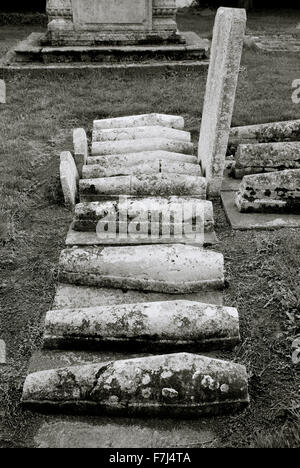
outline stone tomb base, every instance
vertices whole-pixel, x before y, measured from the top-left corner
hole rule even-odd
[[[44,45],[46,40],[46,34],[33,33],[25,40],[18,44],[14,51],[14,57],[13,61],[19,65],[31,63],[36,64],[81,64],[85,63],[109,64],[111,65],[137,63],[141,64],[167,62],[171,63],[181,61],[181,62],[202,61],[208,58],[209,54],[209,48],[210,42],[206,39],[202,39],[193,32],[184,32],[182,35],[182,43],[174,44],[121,45],[81,46],[72,46],[56,47]]]

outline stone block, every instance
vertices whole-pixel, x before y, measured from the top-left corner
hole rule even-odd
[[[217,13],[214,27],[210,61],[205,95],[198,151],[198,156],[203,172],[208,182],[208,193],[211,197],[220,194],[225,164],[225,160],[235,99],[246,24],[246,13],[244,9],[222,8],[221,7]]]
[[[222,254],[192,246],[175,244],[173,245],[148,245],[142,246],[79,248],[63,250],[60,257],[59,268],[60,281],[76,285],[105,287],[162,292],[173,294],[195,292],[207,289],[222,289],[224,285],[224,259]]]
[[[153,151],[160,150],[181,153],[190,155],[194,153],[194,147],[193,143],[163,138],[143,138],[145,139],[133,140],[129,140],[102,142],[92,142],[92,155],[97,156],[113,154],[120,154],[136,152]]]
[[[24,384],[22,400],[26,407],[56,409],[67,411],[102,414],[104,413],[123,414],[135,416],[140,414],[153,416],[158,415],[199,417],[208,414],[213,415],[236,411],[248,406],[249,402],[247,373],[245,367],[238,364],[186,353],[146,357],[110,362],[48,370],[28,375]]]
[[[176,234],[178,237],[184,237],[184,224],[189,225],[197,235],[206,232],[211,232],[214,228],[213,207],[210,201],[195,199],[188,197],[171,197],[167,198],[148,198],[138,199],[124,198],[117,201],[112,201],[85,203],[76,204],[73,228],[76,231],[89,231],[96,232],[98,224],[100,221],[104,229],[106,222],[115,222],[115,234],[120,233],[128,233],[128,229],[130,224],[139,226],[138,232],[131,233],[131,235],[137,234],[137,238],[143,234],[151,241],[150,237],[152,230],[159,237],[168,232],[170,237]],[[103,234],[107,233],[103,228]]]
[[[99,164],[91,165],[87,165],[83,168],[82,179],[88,179],[110,177],[131,175],[156,174],[160,173],[165,174],[169,173],[202,176],[200,165],[183,162],[184,161],[169,162],[158,160],[147,161],[147,159],[138,164],[124,167],[122,163],[108,168],[103,168],[103,166]]]
[[[80,198],[81,202],[101,201],[113,197],[115,198],[124,195],[139,197],[145,197],[158,196],[162,197],[175,196],[187,196],[204,199],[206,198],[206,179],[199,176],[190,176],[182,174],[163,174],[152,174],[129,176],[120,176],[92,179],[82,179],[80,182]]]
[[[263,174],[249,175],[244,177],[235,201],[237,207],[240,212],[249,213],[253,212],[264,213],[291,213],[300,214],[300,168],[293,170],[287,170]]]
[[[87,165],[101,165],[103,169],[109,169],[113,171],[120,167],[124,168],[146,163],[147,162],[159,161],[170,162],[180,162],[194,164],[194,165],[198,164],[196,156],[192,155],[185,155],[181,153],[177,153],[165,151],[146,151],[137,153],[118,154],[114,154],[103,156],[92,156],[87,159]]]
[[[163,302],[127,304],[116,306],[95,307],[75,309],[52,310],[47,313],[45,322],[44,347],[54,349],[68,348],[73,349],[79,347],[86,349],[100,348],[107,345],[111,348],[122,345],[128,349],[128,345],[150,349],[181,349],[187,346],[196,350],[210,350],[235,346],[240,341],[239,328],[239,317],[236,309],[188,301],[169,301]]]
[[[173,129],[168,127],[156,126],[145,126],[143,127],[133,127],[112,129],[108,129],[94,130],[92,136],[93,143],[94,142],[117,141],[122,140],[133,140],[155,138],[164,138],[188,142],[191,142],[191,134],[182,130]]]
[[[68,209],[73,210],[75,206],[78,196],[78,186],[79,176],[77,168],[71,152],[62,152],[60,158],[60,176],[61,184],[64,196],[65,204]]]
[[[236,160],[233,173],[236,178],[242,178],[246,175],[290,169],[296,169],[300,168],[300,142],[280,142],[277,143],[245,144],[239,145],[236,155]]]
[[[144,114],[138,115],[96,120],[94,122],[94,130],[103,129],[112,129],[128,127],[153,126],[160,126],[183,130],[184,126],[184,121],[183,117],[179,116],[175,116],[163,114],[151,113],[153,114]]]
[[[239,144],[256,143],[266,143],[292,141],[300,141],[300,118],[299,120],[295,120],[260,124],[245,126],[231,128],[229,140],[229,145],[230,151],[235,152]]]
[[[79,175],[79,177],[82,177],[82,172],[83,166],[87,164],[88,152],[88,145],[87,136],[85,130],[82,128],[78,128],[73,130],[73,135],[74,157],[77,168]]]

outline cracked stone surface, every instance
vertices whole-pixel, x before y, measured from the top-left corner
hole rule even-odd
[[[170,344],[178,347],[194,345],[199,349],[212,349],[235,346],[240,341],[239,328],[239,317],[236,309],[190,301],[176,300],[178,301],[155,302],[75,309],[52,310],[47,313],[45,322],[44,347],[49,348],[69,347],[73,349],[78,345],[97,347],[105,342],[123,342],[134,341],[136,348],[140,343],[149,345],[159,343],[166,347]]]
[[[196,199],[189,197],[173,197],[161,198],[157,197],[140,199],[124,198],[114,201],[110,201],[82,203],[76,205],[74,218],[73,229],[79,231],[91,231],[95,232],[99,222],[111,221],[115,220],[117,227],[115,232],[124,232],[125,227],[128,232],[128,224],[136,222],[139,226],[139,232],[150,234],[155,230],[160,235],[170,230],[170,234],[174,235],[174,231],[178,225],[176,232],[183,234],[183,222],[188,223],[200,232],[210,232],[214,229],[213,206],[211,201]]]
[[[277,213],[300,213],[300,168],[293,170],[287,170],[265,174],[249,175],[244,177],[239,190],[236,196],[236,205],[239,211],[247,213],[252,212]]]
[[[181,415],[192,415],[196,417],[205,414],[216,414],[240,409],[248,405],[249,401],[246,368],[238,364],[186,353],[146,357],[44,371],[28,375],[24,385],[22,401],[28,407],[42,406],[55,408],[57,406],[63,409],[75,407],[85,412],[114,412],[130,414],[166,414],[171,411],[170,416]]]
[[[191,133],[182,130],[174,129],[168,127],[156,126],[145,126],[143,127],[132,127],[112,129],[102,129],[94,130],[92,134],[92,138],[93,142],[117,141],[124,140],[135,140],[147,138],[164,138],[177,140],[181,141],[190,142],[191,140]]]
[[[193,246],[174,244],[176,245],[155,245],[116,247],[94,247],[62,250],[59,263],[60,275],[60,281],[72,284],[80,285],[142,290],[158,292],[166,292],[172,294],[194,292],[206,289],[222,289],[224,285],[224,259],[222,254]]]
[[[206,199],[206,179],[203,177],[190,175],[169,173],[165,174],[150,174],[130,176],[119,176],[106,178],[90,179],[82,179],[79,184],[80,198],[81,202],[101,201],[107,197],[118,197],[124,195],[128,195],[138,197],[145,197],[158,196],[162,197],[177,196],[187,196]]]
[[[168,162],[174,163],[175,162],[190,163],[195,165],[198,164],[196,156],[192,155],[187,155],[180,153],[170,152],[162,150],[156,151],[145,151],[137,153],[118,154],[114,154],[102,156],[92,156],[87,159],[87,165],[94,165],[99,164],[104,169],[113,171],[117,168],[123,167],[122,168],[134,166],[140,164],[155,162],[159,161],[167,163]]]
[[[277,171],[289,169],[296,169],[300,168],[300,142],[279,142],[277,143],[247,144],[239,145],[236,155],[236,163],[233,171],[236,178],[241,178],[246,175],[258,173]]]
[[[152,113],[154,114],[145,114],[133,116],[120,117],[108,119],[96,120],[94,122],[94,129],[107,129],[128,127],[152,126],[157,125],[182,130],[184,127],[184,121],[183,117],[161,114]]]

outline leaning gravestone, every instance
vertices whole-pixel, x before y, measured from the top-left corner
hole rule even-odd
[[[200,135],[198,157],[204,174],[208,182],[208,192],[210,196],[215,196],[220,194],[225,164],[225,160],[235,99],[246,24],[246,14],[245,9],[219,8],[215,22],[211,52],[211,57],[208,75]]]

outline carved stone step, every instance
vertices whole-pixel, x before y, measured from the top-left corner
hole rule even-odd
[[[195,292],[207,289],[224,289],[224,259],[222,254],[196,247],[176,244],[177,245],[155,245],[116,247],[93,247],[62,250],[59,263],[60,273],[60,281],[72,284],[79,285],[141,290],[174,294]]]
[[[118,200],[112,201],[81,203],[76,205],[74,218],[73,229],[79,231],[91,231],[95,232],[99,222],[104,224],[106,219],[108,222],[116,222],[116,232],[124,233],[125,226],[128,233],[127,225],[131,223],[139,224],[139,233],[156,234],[170,233],[174,235],[174,231],[179,235],[184,235],[183,228],[183,223],[189,224],[197,233],[213,231],[214,227],[213,208],[212,202],[188,197],[175,197],[159,197],[145,198],[141,199],[126,197],[122,197]]]
[[[92,143],[92,155],[96,156],[114,154],[119,154],[137,152],[161,150],[186,154],[190,155],[194,154],[194,147],[193,143],[180,141],[178,140],[163,138],[144,138],[137,140],[127,140],[103,142],[96,142]]]
[[[300,168],[300,142],[278,142],[276,143],[249,144],[239,145],[236,157],[236,161],[234,169],[234,176],[237,178],[241,178],[244,176],[259,173],[279,171],[289,169],[296,169]]]
[[[77,348],[88,349],[106,348],[113,349],[122,345],[127,351],[130,345],[135,349],[140,348],[157,351],[166,349],[170,351],[184,349],[209,350],[234,347],[239,341],[239,317],[236,309],[188,301],[163,302],[145,303],[75,309],[52,310],[47,313],[45,322],[44,347],[48,348],[73,349]]]
[[[272,213],[291,213],[300,214],[300,168],[293,170],[287,170],[265,174],[249,175],[244,177],[239,190],[236,196],[236,205],[239,211],[247,213],[255,212]]]
[[[137,175],[156,174],[161,173],[166,174],[170,173],[201,176],[202,173],[199,165],[187,163],[182,161],[171,162],[157,160],[155,161],[145,161],[138,164],[125,167],[121,164],[119,164],[109,168],[104,168],[99,164],[83,166],[82,179],[86,179],[132,175]]]
[[[101,129],[93,130],[92,135],[92,141],[95,142],[118,141],[123,140],[135,140],[148,138],[164,138],[182,141],[187,142],[191,142],[191,136],[190,132],[174,129],[168,127],[154,126],[142,126],[140,127],[130,127],[114,129]]]
[[[103,156],[93,156],[87,158],[87,165],[94,165],[98,164],[102,166],[103,169],[109,169],[114,170],[115,167],[119,168],[120,167],[124,168],[139,164],[143,164],[149,162],[159,161],[168,162],[173,162],[173,163],[177,161],[185,163],[190,163],[195,165],[199,165],[197,159],[196,155],[189,155],[161,150],[162,151],[147,151],[136,153],[118,154],[114,154]]]
[[[148,174],[150,175],[128,176],[119,176],[107,178],[87,179],[82,179],[79,184],[80,198],[81,202],[101,201],[105,199],[114,198],[124,195],[136,197],[145,197],[158,196],[162,197],[175,196],[188,196],[202,199],[206,199],[206,180],[204,177],[179,174]]]
[[[94,129],[108,129],[115,128],[130,127],[149,126],[158,125],[171,128],[180,129],[184,129],[184,120],[182,117],[163,114],[151,113],[153,114],[143,114],[134,116],[130,116],[107,119],[97,120],[94,121]]]
[[[44,371],[28,375],[24,384],[22,401],[25,406],[34,409],[61,410],[66,412],[101,414],[106,413],[131,415],[159,415],[196,417],[209,414],[213,415],[236,411],[246,407],[249,403],[247,375],[245,367],[234,363],[214,359],[207,357],[185,353],[145,357],[118,361],[113,361]]]

